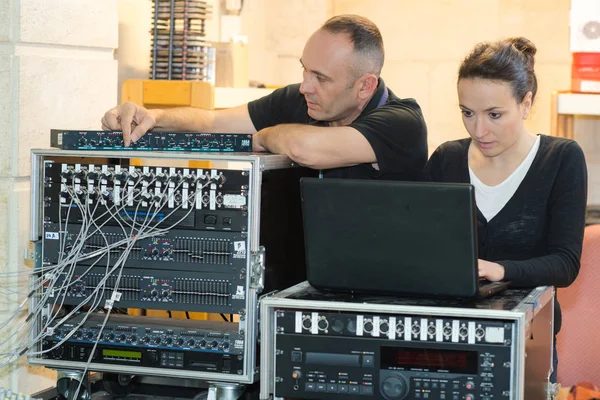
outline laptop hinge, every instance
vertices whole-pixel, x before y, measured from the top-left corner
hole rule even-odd
[[[250,288],[256,289],[259,294],[264,288],[264,282],[265,260],[265,250],[264,246],[259,246],[259,248],[257,251],[253,251],[251,255],[250,266]]]

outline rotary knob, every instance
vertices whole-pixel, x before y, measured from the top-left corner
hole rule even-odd
[[[153,352],[146,353],[146,354],[148,358],[150,363],[152,364],[156,364],[159,362],[159,358],[157,353]]]
[[[407,389],[407,384],[406,380],[403,376],[399,375],[392,375],[383,380],[381,384],[381,392],[384,398],[390,400],[401,399],[405,396]]]

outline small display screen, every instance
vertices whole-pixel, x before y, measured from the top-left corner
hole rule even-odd
[[[117,350],[111,349],[103,349],[102,352],[103,357],[116,357],[134,359],[140,359],[142,358],[142,354],[141,352],[131,351]]]
[[[416,370],[435,372],[443,372],[473,374],[478,374],[478,353],[474,351],[446,350],[434,349],[393,347],[385,346],[381,348],[381,356],[380,363],[382,369],[393,369]]]

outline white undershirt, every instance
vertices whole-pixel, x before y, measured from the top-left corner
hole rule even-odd
[[[540,140],[540,136],[538,135],[534,144],[526,157],[522,162],[509,177],[499,184],[495,186],[488,186],[480,181],[469,167],[470,180],[475,189],[475,195],[477,206],[488,222],[498,214],[512,197],[523,180],[531,165],[539,148]]]

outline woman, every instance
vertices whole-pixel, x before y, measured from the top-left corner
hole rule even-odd
[[[587,196],[587,171],[583,152],[576,142],[561,138],[532,134],[525,129],[524,121],[529,115],[537,90],[537,81],[534,71],[535,46],[527,38],[508,38],[499,42],[478,44],[460,65],[458,77],[458,97],[464,125],[471,138],[445,142],[433,153],[425,169],[430,181],[472,183],[478,209],[479,275],[491,281],[507,280],[512,282],[512,287],[527,288],[541,286],[566,287],[574,281],[579,271],[585,220],[585,211]],[[561,311],[555,303],[555,335],[561,328]],[[557,358],[554,348],[554,371],[550,381],[556,382]]]

